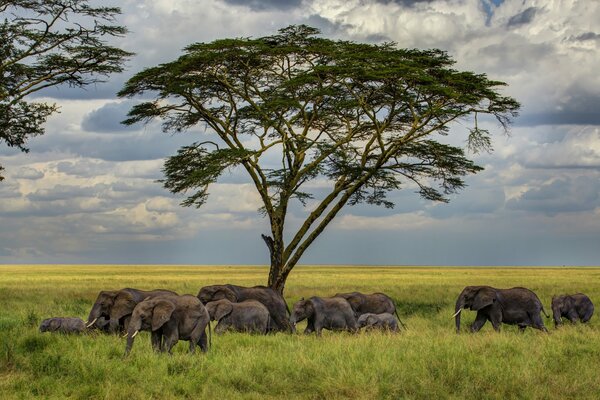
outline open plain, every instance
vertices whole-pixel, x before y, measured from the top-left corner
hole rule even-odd
[[[85,319],[99,290],[129,287],[145,289],[164,288],[195,295],[202,286],[225,282],[248,286],[266,283],[267,267],[235,266],[62,266],[0,265],[0,398],[173,399],[179,398],[318,399],[352,398],[357,399],[435,399],[458,398],[501,399],[513,398],[534,399],[598,398],[600,391],[600,325],[596,314],[588,325],[567,325],[555,330],[551,319],[544,319],[549,334],[529,329],[521,335],[515,326],[503,326],[500,333],[495,333],[489,323],[477,334],[466,333],[476,313],[463,311],[463,333],[456,335],[452,316],[456,299],[464,286],[481,284],[504,288],[516,286],[528,287],[537,293],[549,314],[552,294],[583,292],[598,303],[600,298],[600,268],[414,267],[299,266],[290,275],[284,294],[289,306],[302,297],[329,296],[341,291],[386,292],[396,301],[399,314],[409,329],[398,334],[370,333],[353,334],[325,332],[323,336],[278,334],[263,336],[230,333],[212,337],[212,349],[206,354],[187,355],[187,342],[179,342],[172,357],[151,352],[148,333],[142,332],[129,358],[123,359],[125,339],[115,335],[93,334],[70,336],[37,332],[41,319],[54,316],[73,316]]]

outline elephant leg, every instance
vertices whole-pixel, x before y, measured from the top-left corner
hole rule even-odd
[[[502,312],[501,308],[498,307],[497,309],[492,309],[489,316],[489,319],[493,327],[496,332],[499,332],[501,328],[502,318]]]
[[[487,317],[483,312],[479,311],[478,310],[477,315],[475,320],[471,326],[471,332],[478,332],[484,325],[487,321]]]
[[[582,323],[587,323],[591,318],[593,314],[593,309],[589,310],[588,309],[582,317],[581,320]]]
[[[539,313],[534,313],[531,317],[532,327],[536,329],[540,330],[544,332],[548,332],[542,320],[540,313],[538,312]]]
[[[518,327],[520,333],[524,333],[527,326],[528,325],[523,325],[519,324]]]
[[[208,339],[207,335],[205,331],[203,331],[200,336],[198,343],[202,352],[205,353],[208,351]]]
[[[151,339],[152,347],[155,352],[160,352],[162,349],[162,335],[160,331],[153,331],[151,334]]]
[[[578,321],[579,317],[575,310],[570,310],[567,315],[566,317],[571,323],[575,323]]]

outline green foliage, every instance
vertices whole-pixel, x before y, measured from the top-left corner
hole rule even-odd
[[[123,35],[127,32],[124,27],[113,25],[114,19],[121,11],[117,7],[92,7],[87,0],[2,0],[0,4],[0,141],[26,152],[27,139],[44,133],[43,125],[49,116],[58,111],[56,105],[28,101],[27,96],[45,88],[64,84],[81,87],[102,81],[109,74],[123,71],[122,63],[133,54],[106,44],[106,38]]]
[[[600,268],[455,268],[423,267],[298,267],[287,283],[286,300],[290,306],[301,297],[329,296],[335,293],[357,290],[367,293],[382,291],[391,295],[408,329],[397,335],[373,332],[354,335],[325,331],[322,338],[300,333],[293,335],[279,333],[266,336],[231,333],[213,336],[213,346],[208,354],[189,355],[186,341],[178,343],[172,357],[152,353],[148,332],[141,332],[129,358],[123,359],[125,339],[116,335],[90,334],[73,336],[38,332],[37,327],[21,323],[28,315],[35,314],[40,319],[55,316],[86,317],[99,290],[126,287],[149,289],[160,287],[183,293],[196,293],[201,286],[225,282],[249,286],[261,283],[267,267],[97,266],[0,266],[0,301],[3,305],[0,321],[0,398],[178,399],[183,398],[275,399],[420,399],[479,398],[484,399],[531,398],[558,399],[571,398],[594,399],[600,390],[597,372],[600,367],[600,326],[595,315],[589,325],[567,325],[555,330],[547,319],[548,334],[528,329],[521,335],[515,326],[504,326],[499,334],[488,324],[477,334],[455,333],[452,316],[456,298],[464,286],[484,283],[498,287],[526,286],[535,291],[548,309],[553,294],[583,291],[594,300],[600,298]],[[464,311],[466,325],[474,320],[475,312]],[[73,314],[81,305],[83,299],[87,301],[87,308]]]
[[[118,95],[131,98],[148,92],[155,98],[133,107],[125,124],[161,119],[165,132],[182,132],[201,124],[217,145],[214,150],[199,149],[197,145],[183,148],[165,164],[165,187],[171,191],[189,195],[182,204],[199,206],[205,202],[210,184],[216,182],[223,172],[236,164],[245,169],[261,197],[264,211],[271,223],[271,236],[264,236],[272,256],[269,285],[281,291],[289,273],[304,252],[346,204],[366,203],[390,208],[395,205],[386,197],[390,192],[404,187],[415,188],[424,199],[447,202],[447,196],[464,187],[463,177],[481,170],[459,148],[442,143],[437,136],[449,134],[449,125],[458,120],[468,120],[480,114],[493,115],[505,130],[519,108],[518,102],[499,93],[497,89],[506,84],[490,80],[483,74],[459,71],[452,68],[454,61],[442,50],[399,49],[394,43],[367,44],[319,38],[317,29],[301,25],[287,27],[275,35],[258,38],[225,39],[189,45],[177,60],[142,71],[128,81]],[[290,199],[297,199],[305,205],[309,200],[314,206],[289,243],[284,243],[284,228]],[[477,128],[477,121],[468,141],[472,149],[483,150],[490,148],[489,132]],[[330,182],[328,192],[317,198],[314,187],[315,180]]]

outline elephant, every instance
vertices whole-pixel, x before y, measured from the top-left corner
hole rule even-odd
[[[223,285],[215,285],[202,287],[197,296],[203,304],[222,299],[226,299],[233,303],[238,303],[247,300],[256,300],[263,304],[268,310],[273,323],[271,329],[274,331],[283,331],[292,332],[293,328],[288,321],[289,310],[285,301],[281,295],[271,288],[263,286],[246,287],[227,284]]]
[[[128,326],[125,356],[129,354],[133,345],[135,336],[142,330],[151,331],[151,340],[152,346],[155,351],[172,353],[173,346],[180,340],[190,341],[189,348],[190,353],[194,353],[196,344],[200,345],[202,352],[208,352],[208,344],[206,331],[207,325],[210,333],[210,318],[206,309],[196,296],[189,295],[174,296],[156,296],[148,298],[135,306]]]
[[[587,323],[593,315],[594,310],[594,306],[589,297],[581,293],[570,295],[553,296],[551,305],[555,327],[557,327],[562,324],[562,317],[567,318],[570,322],[575,323],[578,319],[583,323]]]
[[[398,320],[393,314],[387,313],[373,314],[375,313],[365,313],[358,318],[357,323],[359,328],[363,328],[363,327],[367,330],[371,330],[376,329],[395,332],[399,332]]]
[[[359,292],[350,292],[348,293],[338,293],[333,297],[341,297],[347,300],[350,304],[357,318],[366,313],[379,314],[386,313],[395,314],[402,326],[405,327],[404,323],[400,319],[397,312],[394,301],[390,297],[383,293],[364,294]]]
[[[351,305],[343,298],[339,297],[323,298],[314,296],[306,300],[303,298],[294,304],[290,319],[290,325],[295,326],[297,322],[307,319],[307,326],[304,332],[306,334],[316,331],[317,336],[321,336],[322,329],[335,330],[345,330],[353,332],[358,332],[358,326]]]
[[[454,315],[457,333],[460,332],[460,321],[461,311],[468,308],[477,312],[477,316],[471,327],[472,332],[478,332],[488,320],[492,323],[494,329],[499,332],[501,323],[517,325],[522,333],[528,326],[547,332],[540,315],[540,311],[549,318],[545,311],[541,302],[535,293],[528,289],[521,287],[506,289],[499,289],[488,286],[468,286],[463,289],[456,302]]]
[[[39,332],[55,332],[67,334],[73,333],[78,334],[85,332],[86,328],[86,324],[83,320],[79,318],[67,317],[55,317],[43,320],[39,328]]]
[[[215,333],[222,333],[228,330],[240,332],[247,332],[264,334],[268,333],[270,326],[270,317],[268,309],[261,303],[255,300],[247,300],[237,303],[233,303],[226,299],[213,301],[206,304],[206,308],[212,320],[218,321],[218,325],[214,328]]]
[[[177,295],[177,293],[168,290],[160,289],[150,291],[146,291],[129,288],[112,291],[101,291],[98,295],[96,300],[89,314],[87,322],[87,327],[99,327],[96,323],[100,318],[104,318],[108,320],[108,326],[101,329],[114,334],[120,331],[126,331],[128,322],[132,312],[136,305],[143,300],[151,296],[164,295]]]

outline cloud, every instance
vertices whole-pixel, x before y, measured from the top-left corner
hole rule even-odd
[[[302,0],[224,0],[225,3],[237,6],[244,6],[248,7],[252,10],[260,11],[272,9],[286,9],[295,8],[301,5]]]
[[[17,170],[17,171],[12,173],[12,177],[16,179],[20,179],[35,180],[41,179],[44,177],[44,173],[34,168],[28,167],[22,167]]]
[[[511,27],[528,24],[532,22],[538,10],[536,7],[529,7],[523,11],[511,17],[508,21],[507,26]]]
[[[91,132],[108,133],[114,133],[138,130],[138,127],[121,124],[121,121],[125,120],[129,111],[137,102],[133,101],[122,101],[120,102],[110,102],[84,116],[82,123],[82,128],[87,131]]]
[[[597,175],[595,178],[579,177],[572,179],[557,179],[542,185],[538,187],[529,189],[518,198],[507,201],[507,208],[536,213],[543,213],[549,215],[555,215],[559,213],[571,212],[592,211],[600,206],[600,182]]]

